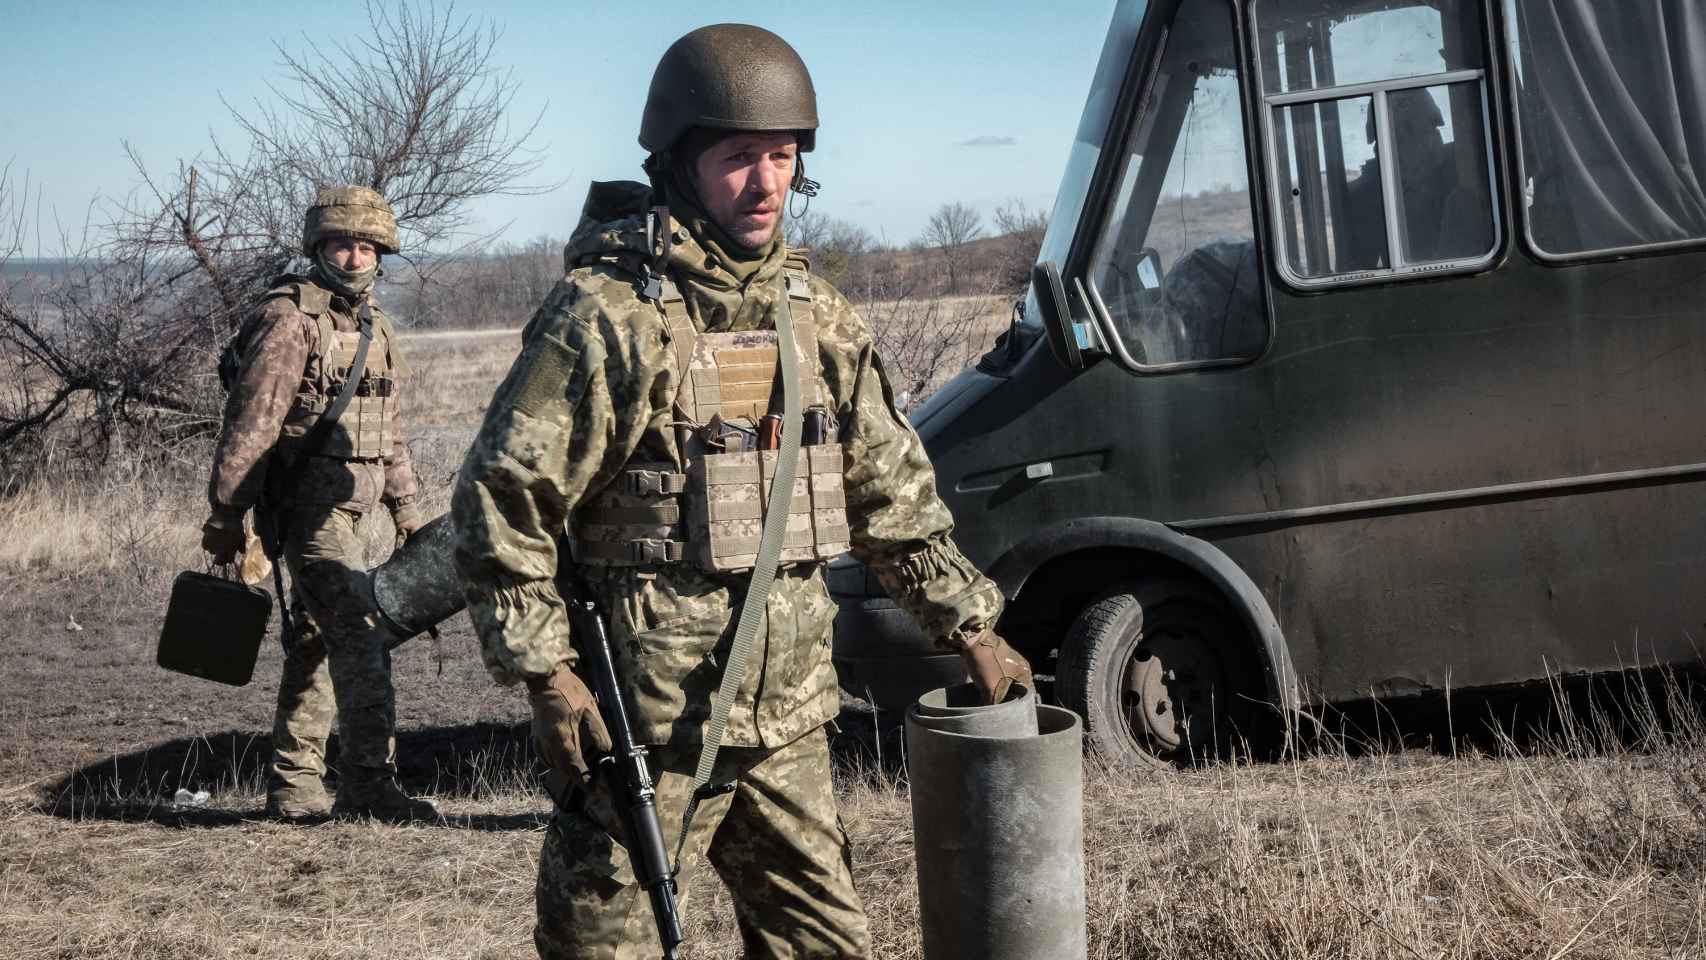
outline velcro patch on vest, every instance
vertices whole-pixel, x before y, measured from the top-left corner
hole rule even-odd
[[[778,371],[779,347],[775,331],[755,331],[703,334],[696,338],[688,372],[692,387],[692,398],[696,409],[689,412],[697,423],[708,423],[714,414],[727,421],[747,419],[755,423],[767,413]]]
[[[515,373],[519,378],[511,387],[508,406],[530,417],[538,418],[553,406],[562,406],[567,400],[567,385],[580,357],[579,351],[564,341],[549,334],[542,334],[527,343],[516,365]]]

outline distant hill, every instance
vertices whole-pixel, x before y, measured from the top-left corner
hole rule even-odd
[[[0,264],[0,277],[9,282],[17,281],[29,276],[51,280],[63,275],[68,269],[87,261],[71,258],[13,258]]]

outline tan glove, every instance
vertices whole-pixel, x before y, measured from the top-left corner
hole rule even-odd
[[[202,528],[202,549],[210,555],[213,562],[220,565],[233,563],[239,553],[243,552],[247,538],[241,514],[234,515],[215,510],[209,516]]]
[[[986,629],[971,638],[959,651],[972,682],[983,694],[989,704],[1003,703],[1014,683],[1034,689],[1033,675],[1029,662],[992,629]]]
[[[400,549],[414,533],[424,525],[419,510],[412,502],[393,505],[391,512],[395,530],[395,538],[394,549]]]
[[[586,783],[590,777],[590,766],[587,759],[588,748],[597,753],[609,753],[613,748],[613,742],[601,717],[593,694],[568,667],[559,667],[544,681],[528,680],[533,715],[532,732],[537,749],[548,765],[574,783]]]

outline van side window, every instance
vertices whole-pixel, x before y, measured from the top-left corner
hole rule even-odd
[[[1184,4],[1173,23],[1124,152],[1118,177],[1085,277],[1094,307],[1106,315],[1138,363],[1154,365],[1253,358],[1264,348],[1268,330],[1261,271],[1255,247],[1233,13],[1230,4],[1212,0]]]
[[[1706,240],[1706,57],[1706,23],[1698,0],[1658,0],[1593,4],[1572,0],[1506,0],[1506,30],[1520,147],[1519,154],[1525,227],[1531,247],[1543,258],[1567,260]]]
[[[1256,0],[1251,10],[1264,108],[1265,153],[1270,176],[1272,217],[1282,274],[1294,285],[1309,286],[1481,268],[1497,253],[1499,228],[1490,145],[1484,47],[1478,4],[1469,0],[1392,0],[1357,13],[1325,12],[1319,0]]]

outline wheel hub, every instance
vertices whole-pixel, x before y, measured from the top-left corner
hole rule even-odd
[[[1224,689],[1220,660],[1200,639],[1174,631],[1162,631],[1145,636],[1127,663],[1123,695],[1128,721],[1134,735],[1164,751],[1208,744],[1212,738],[1214,700],[1218,690]]]

